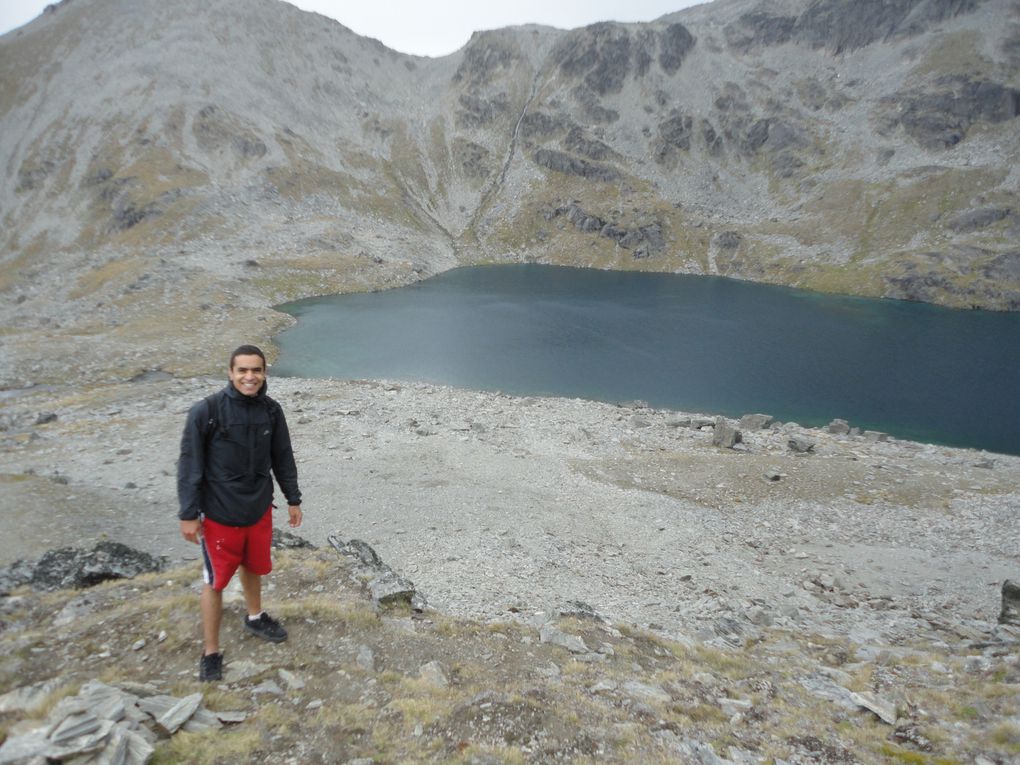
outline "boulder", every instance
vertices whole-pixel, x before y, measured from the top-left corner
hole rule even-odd
[[[400,576],[384,563],[372,547],[364,541],[355,539],[345,542],[334,534],[326,539],[338,554],[356,560],[350,575],[355,581],[366,586],[373,602],[377,606],[387,606],[399,603],[406,603],[419,612],[427,606],[426,600],[411,581]]]
[[[440,661],[433,660],[420,667],[419,672],[419,677],[430,684],[440,687],[448,687],[449,680]]]
[[[104,541],[96,544],[92,550],[69,547],[61,548],[47,552],[36,563],[20,560],[0,572],[0,592],[8,592],[15,587],[27,584],[36,589],[51,590],[66,588],[86,588],[111,579],[131,578],[140,574],[162,570],[166,562],[165,556],[158,558],[116,542]]]
[[[1006,580],[1003,584],[1001,594],[1001,610],[997,621],[1002,624],[1008,624],[1020,626],[1020,584],[1011,580]]]
[[[572,653],[586,654],[589,649],[581,637],[563,632],[551,624],[544,624],[540,630],[540,640],[544,643],[549,643],[563,647]]]
[[[375,577],[368,582],[368,588],[373,601],[376,605],[385,606],[394,605],[400,603],[411,603],[416,593],[414,585],[410,580],[404,579],[385,567],[386,570],[382,571]]]
[[[672,702],[672,696],[660,686],[647,684],[636,681],[628,681],[621,686],[621,690],[629,696],[634,699],[646,702],[652,702],[662,704],[667,704]]]
[[[848,435],[850,432],[850,427],[847,421],[842,419],[837,418],[830,422],[827,428],[827,432],[831,434],[842,435]]]
[[[793,436],[788,439],[787,445],[789,449],[796,453],[808,453],[813,452],[815,444],[813,441],[801,436]]]
[[[895,725],[897,718],[897,712],[895,704],[872,693],[868,692],[851,692],[849,697],[852,702],[872,712],[883,722],[889,725]]]
[[[272,534],[272,547],[275,549],[314,549],[315,545],[299,536],[290,532],[276,528],[274,528]]]
[[[760,414],[746,414],[739,420],[739,428],[743,430],[761,430],[770,428],[775,419],[769,415]]]
[[[742,442],[742,434],[737,428],[724,421],[720,420],[714,424],[712,445],[723,448],[732,448],[737,444]]]

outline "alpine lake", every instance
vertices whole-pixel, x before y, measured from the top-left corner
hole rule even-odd
[[[573,397],[613,402],[645,401],[651,407],[735,417],[761,411],[781,421],[818,426],[840,417],[856,427],[886,432],[894,437],[1020,455],[1020,313],[952,310],[922,303],[828,295],[717,277],[595,270],[529,264],[464,267],[401,288],[378,292],[308,298],[277,307],[298,321],[275,338],[281,350],[273,375],[427,382],[509,394]]]

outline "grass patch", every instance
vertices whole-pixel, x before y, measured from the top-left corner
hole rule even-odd
[[[158,743],[150,763],[154,765],[220,765],[227,763],[252,762],[254,754],[262,743],[262,735],[255,726],[239,726],[228,730],[215,730],[199,733],[178,732],[173,738]]]
[[[957,76],[962,75],[974,77],[986,76],[994,67],[994,63],[981,54],[983,39],[981,32],[974,30],[966,30],[933,37],[925,47],[922,59],[910,72],[910,77],[923,81],[928,80],[930,76],[947,74]]]

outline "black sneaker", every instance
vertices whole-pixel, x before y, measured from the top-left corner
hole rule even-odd
[[[214,654],[203,655],[200,662],[200,668],[199,677],[200,681],[217,681],[222,680],[222,653],[212,653]]]
[[[267,613],[263,612],[256,620],[246,616],[244,619],[244,626],[247,631],[255,635],[268,641],[277,643],[287,640],[287,632],[278,621],[269,616]]]

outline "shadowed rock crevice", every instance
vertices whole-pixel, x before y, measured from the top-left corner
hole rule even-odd
[[[536,164],[554,171],[577,176],[590,180],[606,183],[616,181],[621,177],[619,172],[611,167],[577,158],[563,152],[544,148],[538,150],[534,153],[533,158]]]

